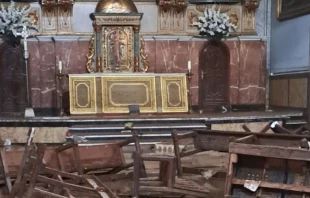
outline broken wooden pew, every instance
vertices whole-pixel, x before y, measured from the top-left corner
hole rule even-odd
[[[304,198],[310,196],[310,151],[306,149],[296,148],[290,148],[278,146],[274,146],[250,144],[231,143],[229,149],[230,158],[226,180],[225,193],[225,197],[237,198],[242,197],[285,197]]]
[[[310,136],[304,135],[280,134],[259,133],[247,132],[218,131],[214,130],[196,130],[186,133],[178,133],[177,131],[173,131],[172,134],[175,156],[176,156],[178,176],[182,176],[183,170],[184,169],[181,165],[181,158],[195,154],[201,152],[207,151],[211,151],[228,152],[229,148],[229,143],[250,136],[256,138],[251,138],[249,143],[258,143],[261,145],[270,145],[288,147],[294,147],[296,148],[301,147],[305,147],[305,144],[310,140]],[[182,139],[192,139],[193,149],[184,151],[180,151],[179,141]]]
[[[134,172],[133,176],[132,197],[139,198],[139,196],[148,197],[182,197],[186,196],[203,197],[208,197],[209,191],[193,181],[176,177],[176,171],[175,167],[176,163],[174,156],[167,156],[151,154],[142,154],[135,152],[134,155]],[[156,161],[160,163],[159,170],[159,174],[157,178],[148,178],[142,174],[144,169],[141,165],[145,161]]]

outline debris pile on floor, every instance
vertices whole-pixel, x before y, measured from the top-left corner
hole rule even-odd
[[[139,135],[134,132],[132,125],[127,128],[132,131],[132,137],[124,141],[112,143],[92,143],[78,137],[61,146],[47,147],[46,145],[33,143],[34,129],[30,128],[28,141],[23,149],[12,149],[9,143],[3,144],[0,154],[2,165],[2,185],[3,197],[23,197],[27,198],[38,197],[78,198],[139,197],[182,197],[186,196],[197,197],[288,197],[308,197],[310,193],[310,170],[309,131],[306,126],[293,131],[285,129],[276,122],[271,122],[259,132],[252,132],[247,126],[243,126],[245,132],[197,130],[186,133],[171,132],[172,142],[165,142],[155,145],[153,152],[146,152],[142,149],[139,139]],[[124,149],[130,145],[130,160]],[[270,129],[275,133],[265,133]]]

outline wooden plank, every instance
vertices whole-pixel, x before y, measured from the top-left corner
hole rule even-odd
[[[288,191],[293,191],[303,193],[310,193],[310,187],[308,186],[297,186],[286,184],[278,183],[274,183],[262,181],[261,182],[259,186],[259,187],[263,188],[276,189]],[[238,179],[232,179],[232,184],[237,185],[244,185],[244,184],[246,180]]]
[[[291,160],[310,161],[310,151],[302,149],[292,148],[285,148],[276,146],[258,145],[243,144],[237,143],[231,143],[230,146],[229,152],[232,153],[246,155],[256,156],[274,158],[284,159]]]
[[[238,156],[235,154],[230,154],[229,164],[228,168],[228,172],[226,176],[226,183],[224,191],[225,196],[226,195],[230,195],[231,193],[231,183],[233,176],[233,172],[234,162],[235,164],[238,160]]]
[[[141,186],[140,189],[140,194],[144,195],[148,195],[152,196],[153,195],[152,193],[160,192],[164,194],[162,195],[171,194],[182,195],[186,195],[200,197],[208,197],[209,192],[199,192],[187,190],[179,189],[170,188],[166,187],[155,187]]]
[[[59,181],[54,179],[49,178],[44,176],[39,175],[37,178],[38,183],[39,182],[46,183],[51,185],[60,186],[64,188],[66,188],[78,190],[84,191],[97,192],[96,190],[91,188],[78,185],[68,183]]]
[[[249,135],[251,136],[247,136],[240,138],[236,139],[235,142],[238,143],[244,143],[248,144],[257,142],[257,137],[254,135]]]
[[[1,163],[3,171],[3,176],[4,174],[6,186],[8,193],[10,193],[12,189],[12,184],[11,179],[9,175],[8,167],[6,161],[5,151],[2,149],[1,148],[0,155],[1,159]]]
[[[59,195],[46,191],[43,190],[38,188],[36,188],[34,189],[35,193],[36,193],[47,196],[55,198],[68,198],[68,197],[60,195]]]
[[[253,135],[253,133],[245,132],[220,131],[216,130],[194,130],[199,134],[201,149],[205,151],[211,150],[223,152],[228,152],[229,148],[229,144],[232,138],[235,139],[241,138],[246,136]],[[254,133],[257,137],[259,144],[264,145],[270,145],[288,147],[294,147],[298,148],[300,145],[300,140],[304,138],[310,140],[310,135],[303,135],[281,134],[258,133]]]
[[[183,171],[181,163],[181,159],[180,152],[179,143],[178,139],[179,141],[178,135],[176,131],[173,131],[172,134],[173,143],[174,147],[174,151],[176,159],[176,165],[178,177],[179,176],[181,177],[183,175]]]
[[[99,186],[98,185],[94,180],[90,179],[86,179],[86,180],[89,184],[90,185],[95,189],[98,189]],[[108,194],[106,192],[102,191],[97,191],[99,195],[103,198],[110,198]]]
[[[125,161],[122,151],[118,144],[105,144],[107,145],[84,146],[80,145],[77,147],[80,158],[80,162],[83,168],[90,170],[108,168],[112,168],[124,165]],[[78,168],[75,162],[74,153],[73,148],[62,151],[58,154],[61,166],[61,170],[68,172],[75,172]]]

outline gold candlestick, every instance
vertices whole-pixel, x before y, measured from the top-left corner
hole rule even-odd
[[[192,70],[188,70],[186,74],[188,83],[188,87],[187,91],[188,97],[188,113],[192,113],[192,100],[191,85],[192,75],[193,75],[191,71]]]

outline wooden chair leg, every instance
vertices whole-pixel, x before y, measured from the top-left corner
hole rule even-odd
[[[30,128],[28,134],[29,132],[28,137],[27,144],[26,144],[22,159],[21,163],[19,167],[18,174],[14,182],[14,184],[12,187],[12,189],[9,195],[9,198],[15,198],[18,192],[23,190],[24,184],[22,183],[22,179],[24,175],[24,171],[27,167],[27,161],[31,155],[32,152],[34,148],[33,147],[33,143],[32,145],[34,134],[35,134],[35,130],[34,128]]]
[[[175,162],[175,158],[171,158],[171,160],[165,161],[160,161],[160,168],[159,177],[160,181],[162,181],[164,186],[170,188],[172,188],[174,186],[175,182],[175,165],[174,167]]]
[[[73,149],[75,162],[77,167],[77,171],[79,175],[83,175],[84,171],[81,163],[80,155],[78,146],[78,142],[75,140],[74,139]]]
[[[238,159],[238,156],[235,154],[230,154],[230,156],[228,170],[226,178],[226,182],[225,189],[224,193],[225,197],[230,197],[231,195],[231,185],[233,176],[233,172],[234,164],[237,163]]]
[[[272,123],[273,122],[269,122],[259,133],[265,133],[269,130]]]
[[[178,132],[174,131],[172,133],[173,142],[174,146],[174,150],[176,158],[177,173],[180,178],[183,174],[182,166],[181,165],[181,161],[180,152],[178,140],[177,133]]]
[[[245,132],[253,132],[244,124],[243,123],[242,128],[243,128]]]
[[[139,139],[138,135],[136,131],[133,131],[133,136],[135,144],[137,154],[141,155],[142,153],[142,152]],[[146,169],[144,164],[142,160],[141,159],[140,169],[140,173],[141,175],[139,176],[143,177],[146,177]]]
[[[1,161],[3,172],[4,178],[5,176],[5,181],[6,187],[8,194],[10,193],[12,189],[12,185],[11,178],[9,176],[8,166],[7,166],[5,154],[5,150],[3,149],[1,149],[0,153]]]
[[[43,166],[43,160],[42,162],[44,155],[45,149],[45,145],[40,145],[42,144],[38,145],[37,152],[34,164],[34,167],[32,171],[28,188],[25,198],[32,198],[34,193],[35,183],[36,185],[37,178]],[[31,160],[33,159],[28,159]]]
[[[139,153],[134,152],[133,156],[134,160],[134,172],[133,176],[132,191],[132,197],[135,198],[139,198],[139,194],[140,182],[139,184],[140,176],[141,161],[141,157]]]
[[[15,179],[14,184],[10,193],[9,197],[11,198],[15,198],[18,193],[19,192],[24,190],[25,182],[27,181],[23,181],[23,177],[27,176],[26,175],[25,170],[27,170],[29,165],[27,162],[27,161],[30,157],[32,152],[33,152],[33,147],[31,144],[30,146],[26,146],[21,163],[19,167],[17,178]]]

